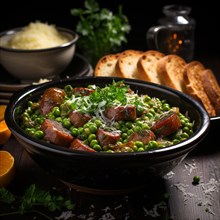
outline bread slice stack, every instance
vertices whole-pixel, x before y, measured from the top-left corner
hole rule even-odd
[[[192,97],[202,104],[208,113],[210,117],[220,115],[220,87],[214,73],[200,62],[195,60],[188,63],[182,58],[180,56],[173,54],[166,55],[158,51],[154,50],[142,51],[129,49],[119,53],[106,55],[99,60],[95,68],[94,75],[97,76],[109,76],[125,78],[130,78],[142,80],[167,86],[190,95]]]

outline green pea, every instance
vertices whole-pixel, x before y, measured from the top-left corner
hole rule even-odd
[[[78,130],[80,134],[84,132],[84,131],[83,127],[79,127]]]
[[[73,94],[73,89],[71,85],[66,85],[64,88],[64,90],[68,98],[71,98]]]
[[[128,121],[125,123],[125,126],[128,128],[132,128],[133,127],[132,122]]]
[[[35,136],[35,132],[36,131],[32,130],[28,133],[32,136]]]
[[[88,139],[87,138],[87,134],[84,132],[80,134],[80,137],[84,140]]]
[[[128,138],[128,134],[126,133],[122,133],[121,135],[122,139],[127,139]]]
[[[96,124],[90,124],[89,127],[90,132],[93,134],[97,132],[97,128],[98,129]]]
[[[69,118],[65,118],[62,120],[62,124],[65,128],[69,129],[71,126],[72,125]]]
[[[51,113],[53,112],[51,112],[47,114],[47,117],[50,119],[55,119],[55,116]]]
[[[93,148],[95,144],[98,144],[98,142],[95,138],[94,140],[91,140],[90,145],[92,148]]]
[[[29,118],[31,116],[26,112],[25,111],[22,115],[22,117],[25,117]]]
[[[140,147],[139,149],[138,147],[138,152],[141,152],[146,150],[142,147]]]
[[[88,141],[91,142],[91,141],[96,139],[96,135],[94,134],[90,134],[88,138]]]
[[[133,151],[136,152],[138,151],[138,147],[134,145],[133,147]]]
[[[60,123],[62,123],[62,118],[60,117],[56,117],[56,119],[55,120]]]
[[[77,137],[79,134],[79,130],[77,128],[73,127],[70,128],[71,134],[75,137]]]
[[[32,101],[28,101],[28,107],[31,107],[33,103]]]
[[[162,106],[162,108],[165,112],[166,111],[170,110],[170,105],[168,103],[164,103]]]
[[[126,131],[127,133],[127,128],[126,127],[122,127],[121,130],[121,131],[125,133]]]
[[[137,148],[143,148],[144,145],[143,142],[139,141],[135,141],[135,146],[136,144]]]
[[[93,147],[93,149],[97,151],[101,151],[102,149],[100,145],[99,144],[95,144]]]
[[[188,133],[184,132],[181,134],[182,139],[183,138],[188,138],[189,137]]]
[[[123,143],[127,143],[128,141],[128,139],[123,139],[122,141]]]
[[[173,142],[173,144],[177,144],[181,141],[178,139],[174,139]]]
[[[148,111],[153,115],[155,115],[155,112],[153,108]]]
[[[200,177],[198,176],[194,176],[193,179],[193,184],[199,184],[200,180]]]
[[[143,129],[139,126],[135,126],[133,130],[136,132],[138,132],[142,130]]]
[[[42,139],[44,135],[43,131],[39,130],[37,130],[36,132],[35,130],[34,136],[38,139]]]
[[[100,127],[102,124],[101,120],[97,119],[93,122],[98,126],[96,127]]]
[[[191,129],[192,129],[193,125],[192,123],[188,122],[184,125],[187,127]]]
[[[146,114],[146,115],[149,119],[153,118],[153,114],[149,112],[147,113]]]
[[[71,103],[70,106],[71,111],[72,110],[76,110],[77,108],[77,103],[73,102],[75,103]]]
[[[193,130],[191,128],[188,133],[189,135],[189,136],[193,134]]]
[[[148,149],[154,149],[158,147],[158,143],[155,141],[149,141],[148,144]]]
[[[90,129],[86,127],[85,129],[84,127],[84,131],[87,136],[89,136],[91,133]]]
[[[120,125],[117,121],[116,123],[115,121],[114,126],[116,129],[120,129]]]
[[[151,97],[146,95],[144,98],[144,102],[148,102],[151,101]]]
[[[140,127],[142,127],[142,122],[140,120],[136,120],[135,124]]]
[[[44,119],[45,118],[39,117],[38,117],[34,120],[35,122],[36,123],[40,125],[43,123]]]
[[[187,133],[189,133],[190,129],[187,127],[183,127],[182,130]]]
[[[33,130],[30,128],[25,128],[25,132],[28,133],[29,133]]]
[[[30,116],[31,115],[33,114],[33,110],[29,107],[28,107],[27,112]]]
[[[127,135],[131,135],[134,131],[132,129],[128,129],[130,130],[127,130]]]
[[[142,124],[142,129],[146,130],[150,130],[150,128],[148,124]]]
[[[52,112],[52,113],[55,117],[59,117],[61,112],[60,111],[59,107],[53,107]]]

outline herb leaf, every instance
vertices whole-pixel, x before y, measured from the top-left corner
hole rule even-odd
[[[10,204],[14,202],[15,200],[15,196],[10,192],[6,189],[4,188],[0,188],[0,201],[5,203]]]
[[[74,209],[75,205],[70,201],[72,200],[66,200],[61,196],[51,195],[49,191],[45,191],[41,189],[34,184],[31,184],[26,190],[22,198],[15,197],[13,194],[4,188],[0,188],[0,201],[11,205],[17,203],[15,204],[19,204],[19,206],[17,212],[11,212],[14,213],[18,213],[23,214],[30,211],[34,211],[31,209],[38,206],[42,206],[46,208],[50,211],[53,212],[57,210],[61,210],[63,208],[67,208],[65,209],[70,210]],[[0,216],[7,215],[3,213],[4,214],[0,214]],[[43,215],[45,214],[40,213]],[[7,214],[10,215],[10,213]]]
[[[96,62],[104,55],[115,52],[119,49],[122,43],[127,43],[126,34],[130,33],[131,27],[127,17],[123,14],[121,5],[119,5],[117,14],[113,14],[113,12],[105,8],[100,8],[98,3],[94,0],[86,0],[84,3],[84,9],[78,8],[71,9],[70,13],[74,16],[80,17],[76,27],[76,31],[80,36],[78,44],[87,56],[92,66],[95,66]]]

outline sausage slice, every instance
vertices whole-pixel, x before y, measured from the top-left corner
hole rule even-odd
[[[42,96],[39,101],[40,111],[40,113],[44,116],[49,113],[52,109],[53,107],[58,106],[63,102],[65,95],[65,91],[63,89],[57,88],[49,88],[45,90]]]
[[[114,133],[112,132],[105,131],[102,129],[98,129],[97,134],[97,138],[101,146],[103,146],[113,144],[113,145],[117,143],[117,141],[121,140],[120,139],[120,134],[115,132]]]
[[[137,117],[136,111],[136,107],[132,105],[127,105],[129,106],[121,106],[115,107],[111,107],[106,110],[105,114],[107,118],[113,120],[118,121],[123,120],[121,121],[127,120],[134,121]]]
[[[181,122],[176,112],[171,112],[170,113],[166,115],[160,119],[159,119],[152,125],[151,130],[157,135],[155,136],[161,137],[165,137],[177,131],[181,126]]]
[[[153,132],[150,130],[140,130],[142,131],[132,133],[129,138],[128,140],[129,142],[131,141],[135,142],[133,141],[140,141],[144,144],[146,144],[150,141],[155,139],[155,135],[154,132]]]
[[[45,119],[40,128],[44,133],[45,134],[44,137],[45,140],[50,142],[61,146],[68,147],[73,140],[74,139],[72,135],[59,123],[50,119]]]
[[[75,111],[71,111],[73,112],[70,112],[69,117],[70,120],[73,125],[78,128],[79,127],[81,127],[91,119],[91,116],[88,114],[84,114],[80,112]]]
[[[78,139],[74,139],[73,143],[72,141],[69,148],[74,150],[78,150],[92,152],[96,152],[96,151],[87,145],[82,142],[82,141]]]

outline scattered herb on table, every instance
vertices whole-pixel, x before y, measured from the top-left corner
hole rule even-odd
[[[41,189],[34,184],[31,184],[26,190],[23,196],[22,197],[18,197],[11,193],[11,192],[4,188],[0,188],[0,202],[5,203],[12,206],[14,210],[6,213],[0,213],[0,217],[11,215],[21,214],[21,215],[25,213],[32,212],[37,213],[44,217],[48,219],[52,219],[50,217],[34,208],[38,207],[42,207],[46,208],[51,212],[62,209],[73,210],[75,205],[70,201],[72,200],[65,200],[62,196],[58,195],[53,195],[49,192]]]
[[[100,8],[98,3],[94,0],[87,0],[83,3],[85,8],[75,8],[70,11],[71,15],[79,17],[79,20],[76,27],[76,31],[80,36],[78,43],[79,46],[87,56],[88,59],[93,67],[101,57],[107,54],[115,52],[122,46],[122,43],[127,43],[126,35],[130,32],[131,28],[128,19],[122,12],[122,7],[123,6],[119,5],[117,14],[113,14],[113,12],[106,8]]]

